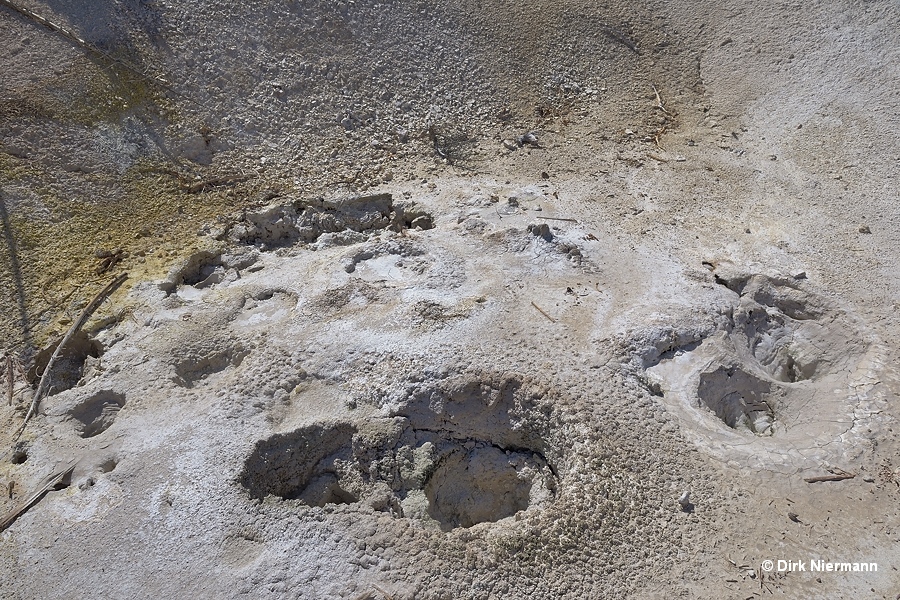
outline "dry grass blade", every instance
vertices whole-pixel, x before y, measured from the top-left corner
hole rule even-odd
[[[651,86],[655,94],[657,103],[656,107],[662,110],[662,113],[669,114],[668,110],[664,106],[660,95],[658,90],[655,85],[651,84]]]
[[[61,470],[53,472],[42,480],[30,495],[26,497],[23,501],[12,510],[0,519],[0,531],[4,530],[8,527],[22,514],[37,502],[44,494],[55,486],[74,470],[75,466],[74,463]]]
[[[74,335],[83,325],[104,300],[118,288],[128,277],[127,272],[119,275],[94,297],[85,307],[78,318],[72,325],[62,340],[57,346],[45,368],[24,421],[16,435],[15,440],[20,437],[30,419],[36,411],[44,391],[49,383],[49,379],[52,368],[67,344]]]

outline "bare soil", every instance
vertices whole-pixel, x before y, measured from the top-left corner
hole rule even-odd
[[[900,457],[897,453],[900,232],[898,221],[900,10],[889,0],[854,3],[692,2],[292,1],[247,3],[19,0],[0,4],[0,343],[13,374],[12,402],[1,410],[0,510],[13,510],[46,476],[74,462],[74,472],[0,533],[0,595],[12,598],[608,598],[899,597]],[[14,438],[54,348],[91,298],[122,271],[130,278],[93,316],[52,368],[49,392],[19,440]],[[810,572],[813,561],[877,564],[877,571]],[[778,561],[804,562],[805,570],[778,569]]]

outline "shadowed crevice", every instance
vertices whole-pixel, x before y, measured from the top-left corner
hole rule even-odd
[[[7,266],[12,282],[13,291],[18,314],[18,327],[22,332],[22,340],[26,339],[30,328],[26,308],[24,287],[22,273],[15,236],[9,218],[4,196],[0,192],[0,227],[2,227],[3,238],[8,256]]]

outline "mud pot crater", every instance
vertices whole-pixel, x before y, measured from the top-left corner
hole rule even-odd
[[[399,406],[352,422],[316,423],[259,440],[245,463],[239,482],[256,500],[272,495],[310,506],[362,503],[400,518],[413,518],[447,530],[498,521],[522,511],[541,509],[555,500],[565,463],[559,439],[562,431],[544,388],[531,385],[514,376],[487,379],[471,378],[443,381],[419,390]]]
[[[732,452],[760,452],[753,444],[735,446],[734,435],[768,444],[788,461],[792,452],[802,457],[839,439],[845,441],[847,432],[860,422],[855,412],[860,401],[854,378],[862,365],[872,362],[867,356],[875,351],[861,321],[799,283],[757,275],[716,279],[733,293],[732,303],[724,308],[716,325],[707,329],[686,327],[662,332],[643,350],[641,377],[669,408],[680,416],[686,429],[699,435],[702,444]]]
[[[50,374],[48,395],[54,395],[77,386],[82,379],[91,374],[92,369],[97,365],[104,351],[103,347],[99,342],[83,331],[78,331],[71,338],[54,364]],[[37,353],[34,358],[33,365],[27,374],[30,383],[36,386],[61,340],[57,340]]]

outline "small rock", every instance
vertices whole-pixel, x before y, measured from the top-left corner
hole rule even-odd
[[[528,231],[534,235],[543,239],[548,242],[553,241],[553,235],[549,227],[545,222],[540,224],[532,224],[528,226]]]
[[[791,274],[792,278],[796,280],[803,280],[807,279],[807,273],[804,271],[798,271]]]
[[[871,476],[864,476],[863,479],[864,482],[869,483],[873,483],[875,482],[875,478]]]
[[[861,225],[858,229],[859,233],[864,234],[871,234],[871,231],[868,225]]]
[[[691,506],[690,497],[690,492],[686,490],[679,496],[678,501],[682,508],[686,510]]]
[[[799,516],[797,513],[793,512],[788,512],[787,517],[792,521],[798,523],[800,523]]]
[[[516,141],[520,147],[526,144],[533,145],[537,145],[538,139],[534,132],[530,131],[520,136],[517,136]]]

